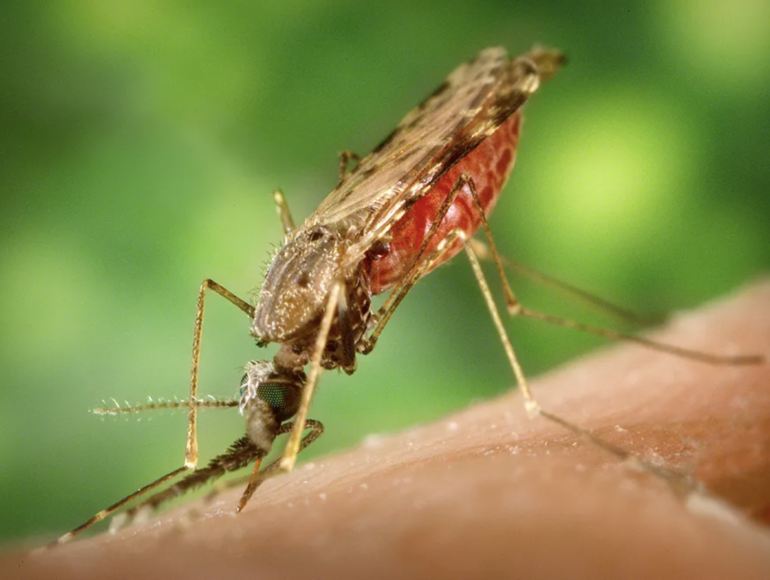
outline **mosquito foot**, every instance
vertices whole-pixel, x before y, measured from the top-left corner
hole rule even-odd
[[[524,403],[525,409],[529,418],[533,419],[540,415],[541,409],[537,402],[533,400],[529,400]]]

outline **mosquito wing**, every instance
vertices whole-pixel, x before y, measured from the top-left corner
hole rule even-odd
[[[351,172],[308,218],[303,227],[344,222],[353,226],[355,241],[348,254],[351,260],[356,260],[390,229],[411,205],[426,193],[447,171],[494,131],[523,104],[538,87],[540,81],[549,78],[563,61],[562,54],[537,47],[522,57],[509,60],[503,47],[485,49],[474,60],[459,67],[422,103],[408,114],[391,134]]]

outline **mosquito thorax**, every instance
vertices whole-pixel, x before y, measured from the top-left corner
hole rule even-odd
[[[252,325],[251,332],[260,342],[291,342],[315,331],[326,304],[327,297],[335,281],[346,276],[340,269],[347,245],[342,234],[323,226],[307,228],[301,226],[289,241],[276,254],[269,267],[261,290]]]

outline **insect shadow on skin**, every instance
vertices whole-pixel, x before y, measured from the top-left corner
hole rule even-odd
[[[525,308],[511,291],[487,220],[514,165],[521,125],[521,107],[543,82],[549,80],[565,61],[559,51],[536,47],[521,57],[509,58],[503,48],[489,48],[455,70],[427,99],[410,112],[387,138],[363,159],[348,150],[340,155],[340,183],[302,225],[296,226],[281,191],[273,193],[285,238],[268,269],[255,307],[212,280],[203,280],[198,297],[193,345],[190,397],[184,401],[115,409],[100,409],[96,412],[115,414],[174,407],[189,409],[184,464],[103,510],[53,543],[63,543],[105,518],[183,474],[187,475],[124,512],[127,520],[189,490],[255,463],[236,510],[241,511],[264,479],[293,469],[298,454],[322,434],[324,426],[306,416],[322,369],[340,369],[351,375],[356,369],[358,354],[370,354],[397,307],[420,278],[462,251],[466,252],[530,415],[544,417],[616,456],[660,477],[679,493],[691,492],[698,486],[684,475],[647,461],[538,406],[508,337],[478,258],[491,259],[501,280],[508,314],[533,318],[618,340],[627,340],[676,355],[712,364],[754,364],[761,357],[712,355],[658,343],[645,338],[592,327]],[[251,332],[260,346],[278,342],[278,351],[271,361],[249,362],[242,380],[239,400],[203,400],[198,398],[198,375],[206,291],[212,290],[242,310],[251,320]],[[198,470],[197,415],[199,408],[237,407],[246,419],[246,433],[226,451]],[[290,435],[280,459],[260,469],[277,436]],[[391,292],[376,313],[371,310],[372,295]],[[481,229],[487,244],[470,238]]]

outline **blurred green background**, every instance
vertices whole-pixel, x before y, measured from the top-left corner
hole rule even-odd
[[[517,55],[538,42],[566,50],[570,64],[529,102],[517,168],[491,222],[501,249],[507,254],[640,311],[663,312],[692,307],[750,281],[770,266],[770,178],[767,88],[770,84],[770,4],[763,0],[669,0],[585,3],[528,1],[454,3],[395,1],[377,10],[355,2],[113,2],[66,0],[5,6],[0,24],[0,204],[0,369],[0,536],[6,539],[65,531],[115,500],[182,463],[185,415],[181,412],[102,420],[86,412],[109,397],[138,404],[149,397],[185,397],[196,292],[203,277],[211,277],[243,297],[259,288],[264,267],[282,236],[269,193],[283,187],[296,218],[305,217],[336,183],[337,153],[346,148],[365,154],[454,67],[487,46],[501,44]],[[354,445],[366,436],[430,420],[507,389],[514,383],[466,260],[459,259],[423,280],[404,303],[371,356],[361,359],[354,377],[326,373],[310,416],[325,421],[327,432],[307,457]],[[248,335],[248,319],[222,299],[211,296],[204,335],[201,381],[203,394],[234,396],[246,360],[265,357]],[[524,320],[508,324],[527,371],[535,375],[602,342]],[[204,412],[200,429],[203,461],[244,433],[242,419],[233,410]],[[589,321],[606,320],[528,283],[517,281],[516,289],[529,305]]]

